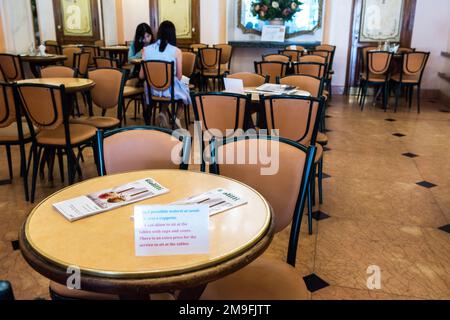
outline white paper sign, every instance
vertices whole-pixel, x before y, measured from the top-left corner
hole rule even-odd
[[[286,27],[285,26],[273,25],[264,25],[262,31],[261,41],[284,42],[285,40]]]
[[[244,83],[242,79],[224,78],[224,83],[226,92],[243,94],[244,92]]]
[[[135,238],[135,252],[136,256],[159,256],[176,255],[209,254],[209,210],[207,205],[168,205],[162,206],[136,206],[134,212]]]

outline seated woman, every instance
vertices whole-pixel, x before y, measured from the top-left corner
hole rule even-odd
[[[142,59],[142,51],[144,47],[152,43],[153,39],[153,33],[151,27],[146,23],[142,23],[137,26],[134,39],[130,44],[130,47],[128,56],[128,60],[133,59]]]
[[[174,92],[176,100],[182,100],[185,105],[190,105],[191,103],[190,92],[188,86],[181,81],[182,77],[182,53],[180,49],[176,47],[176,32],[175,25],[169,21],[163,21],[159,27],[158,34],[156,42],[144,48],[143,53],[143,61],[154,60],[158,60],[170,62],[174,62]],[[167,108],[164,108],[158,117],[159,124],[164,127],[169,127],[169,124],[167,112]],[[162,97],[171,97],[171,90],[168,89],[164,91],[159,91],[153,90],[151,95]],[[181,124],[177,115],[175,122],[178,127],[181,128]],[[143,70],[141,70],[141,78],[144,78]]]

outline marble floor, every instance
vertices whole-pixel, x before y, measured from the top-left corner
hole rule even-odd
[[[403,107],[395,114],[389,111],[385,112],[369,104],[362,113],[352,98],[335,96],[328,110],[327,120],[329,143],[325,156],[324,204],[315,208],[314,232],[311,236],[307,234],[307,224],[304,218],[298,251],[297,266],[300,281],[306,281],[312,299],[450,299],[450,115],[447,109],[437,101],[423,100],[423,111],[420,115]],[[0,278],[11,281],[17,299],[48,299],[48,280],[33,271],[23,259],[16,242],[19,229],[32,206],[24,201],[21,181],[18,177],[18,152],[14,150],[14,170],[16,175],[12,185],[0,185]],[[285,260],[289,230],[285,230],[276,236],[266,254]],[[38,183],[37,201],[62,187],[55,169],[55,182],[51,184],[43,180]],[[373,265],[380,270],[380,288],[368,289],[367,283]],[[95,170],[92,155],[87,153],[83,168],[84,178],[95,177]],[[7,178],[6,155],[3,147],[0,156],[0,180]],[[135,124],[129,120],[128,125]]]

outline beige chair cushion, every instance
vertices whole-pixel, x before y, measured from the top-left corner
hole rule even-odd
[[[309,299],[309,293],[303,280],[296,269],[284,262],[267,258],[259,258],[242,269],[226,277],[209,284],[201,297],[201,300],[305,300]]]
[[[416,75],[412,75],[414,76],[407,75],[403,75],[402,82],[403,83],[417,83],[419,82],[419,78],[420,74]],[[400,74],[396,74],[391,77],[391,78],[393,81],[400,82]]]
[[[322,159],[323,155],[323,147],[319,144],[318,143],[315,145],[317,149],[316,148],[315,164],[316,164]]]
[[[128,85],[124,87],[123,97],[125,98],[130,97],[137,95],[141,95],[144,94],[144,88],[142,87],[128,86]]]
[[[52,130],[48,130],[44,129],[37,135],[37,139],[38,143],[46,145],[52,145],[65,146],[66,142],[64,126],[62,125],[57,128]],[[95,136],[97,129],[94,127],[88,125],[74,124],[70,124],[70,130],[71,144],[74,145],[83,142],[87,141]]]
[[[92,117],[83,117],[71,119],[71,123],[77,124],[88,125],[97,128],[102,129],[106,129],[113,128],[119,126],[120,122],[119,119],[112,117],[108,117],[94,116]]]
[[[369,81],[372,82],[385,82],[386,80],[386,75],[370,74],[369,77]],[[367,80],[367,78],[366,74],[362,74],[361,76],[363,80]]]
[[[9,141],[7,142],[19,141],[17,124],[18,123],[14,122],[12,124],[7,127],[3,128],[0,128],[0,141],[3,142]],[[29,128],[27,123],[25,121],[22,125],[23,135],[25,140],[31,136]]]
[[[328,144],[328,139],[327,135],[321,132],[318,132],[316,142],[322,146],[324,146]]]

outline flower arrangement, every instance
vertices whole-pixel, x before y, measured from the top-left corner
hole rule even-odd
[[[296,13],[301,11],[300,7],[303,3],[297,0],[260,0],[252,2],[252,8],[251,8],[253,16],[257,16],[259,20],[268,21],[276,19],[281,19],[284,21],[288,21],[292,20]]]

